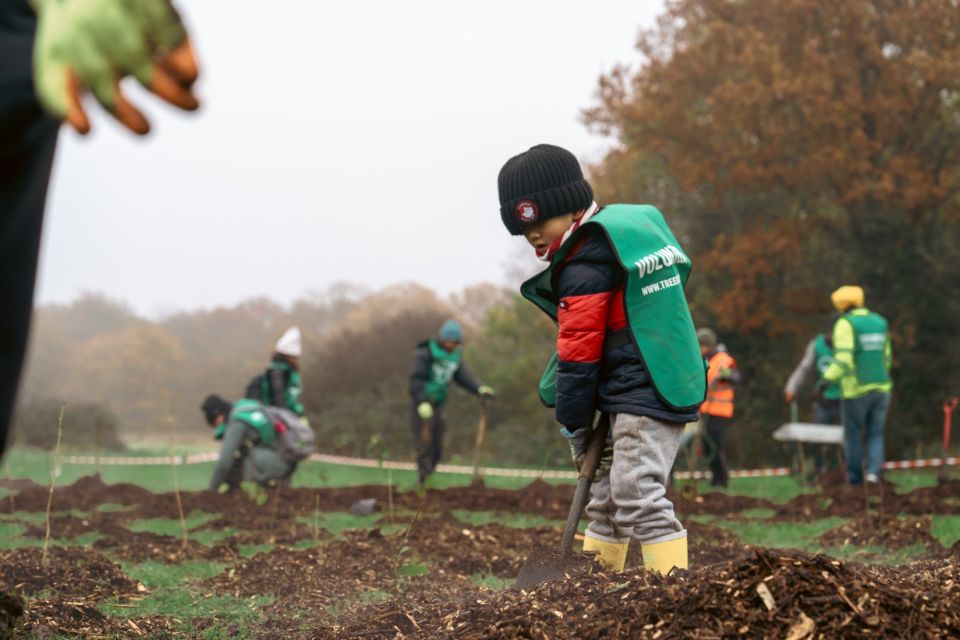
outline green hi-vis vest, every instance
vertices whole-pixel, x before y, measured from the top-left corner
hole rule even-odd
[[[271,420],[263,410],[263,406],[261,402],[249,399],[240,399],[233,406],[228,420],[221,423],[215,431],[215,439],[222,440],[229,421],[238,420],[254,428],[258,432],[260,443],[269,445],[276,437],[276,428]]]
[[[442,348],[436,340],[431,339],[428,343],[432,359],[432,364],[429,374],[429,378],[425,384],[424,392],[428,400],[435,405],[442,405],[447,397],[449,383],[461,365],[462,355],[462,350],[459,346],[451,352]]]
[[[891,379],[887,368],[886,357],[886,345],[888,340],[889,330],[887,321],[880,315],[870,312],[864,315],[848,313],[843,316],[851,325],[854,333],[854,359],[857,380],[860,385],[882,383],[889,383]]]
[[[579,237],[595,226],[603,230],[627,276],[624,292],[624,305],[631,334],[658,395],[671,409],[684,409],[701,405],[706,395],[706,364],[700,352],[694,326],[683,290],[691,267],[691,260],[682,250],[659,210],[651,205],[606,205],[570,237],[551,259],[550,267],[522,284],[521,293],[556,321],[558,303],[554,270],[577,244]],[[541,380],[540,399],[549,406],[555,406],[557,353],[553,355]]]
[[[823,380],[823,374],[829,366],[834,361],[834,354],[832,349],[827,344],[824,334],[819,334],[816,338],[814,344],[814,350],[816,361],[816,369],[820,378],[823,383],[823,398],[830,400],[838,400],[842,397],[839,385],[835,383],[830,383]]]

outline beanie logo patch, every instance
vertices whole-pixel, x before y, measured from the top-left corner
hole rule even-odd
[[[527,199],[519,200],[515,207],[515,214],[522,224],[529,224],[534,222],[538,219],[540,214],[538,206],[534,201]]]

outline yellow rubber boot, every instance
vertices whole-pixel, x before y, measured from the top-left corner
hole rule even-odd
[[[659,542],[642,544],[641,548],[645,569],[656,571],[662,575],[666,575],[672,568],[688,569],[688,552],[686,532],[683,532],[683,536],[675,539]]]
[[[624,571],[630,538],[613,538],[600,535],[587,530],[583,546],[583,552],[595,552],[597,560],[606,568],[611,571],[617,572]]]

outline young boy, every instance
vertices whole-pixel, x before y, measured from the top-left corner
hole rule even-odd
[[[523,235],[549,268],[523,284],[521,293],[559,322],[557,365],[549,367],[541,384],[541,398],[555,409],[562,433],[570,439],[575,459],[584,454],[597,410],[610,415],[612,448],[609,471],[596,477],[586,511],[589,521],[583,550],[597,552],[600,561],[616,572],[623,569],[631,537],[641,542],[645,567],[665,574],[673,567],[687,568],[687,534],[666,497],[666,484],[685,424],[696,420],[706,391],[706,373],[683,289],[691,265],[658,210],[649,205],[615,205],[599,208],[574,156],[560,147],[540,144],[508,160],[497,177],[502,220],[512,235]]]

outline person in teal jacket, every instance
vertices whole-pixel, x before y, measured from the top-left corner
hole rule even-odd
[[[220,454],[209,483],[210,491],[232,490],[249,481],[263,487],[274,481],[289,477],[297,465],[286,460],[281,454],[275,424],[264,410],[264,405],[256,400],[242,399],[232,404],[213,393],[205,399],[201,407],[208,425],[215,430],[214,438],[222,442]]]
[[[872,483],[879,482],[884,460],[884,430],[891,397],[892,383],[890,372],[892,361],[892,347],[888,324],[885,318],[864,307],[864,291],[860,286],[847,286],[839,287],[831,296],[832,304],[842,314],[833,327],[834,360],[822,374],[826,383],[839,383],[844,431],[848,484],[860,484],[865,480]],[[863,460],[863,439],[866,439],[866,461]]]
[[[448,394],[448,384],[453,381],[472,394],[491,398],[495,394],[491,387],[479,384],[463,362],[462,350],[463,330],[459,323],[451,318],[443,323],[436,337],[419,343],[415,352],[414,360],[409,379],[409,391],[412,401],[411,428],[416,450],[420,484],[424,483],[428,475],[433,472],[442,455],[445,426],[445,414],[443,410]]]

